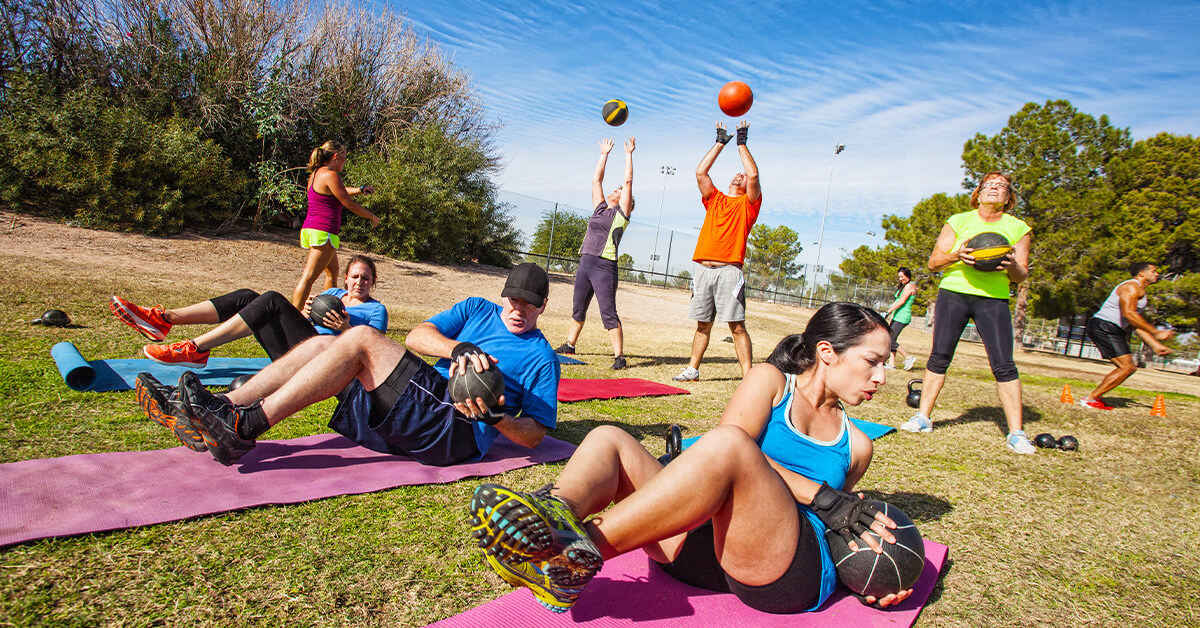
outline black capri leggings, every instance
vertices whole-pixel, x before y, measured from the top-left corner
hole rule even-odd
[[[271,290],[261,295],[250,289],[242,289],[210,299],[216,310],[220,321],[224,322],[236,315],[240,316],[251,330],[255,338],[273,361],[283,356],[293,347],[318,334],[311,323],[280,293]]]
[[[1015,381],[1020,377],[1013,358],[1014,337],[1007,299],[989,298],[943,290],[939,290],[936,303],[933,346],[926,368],[936,374],[945,374],[951,362],[961,335],[969,320],[974,320],[978,332],[984,345],[992,372],[997,382]]]

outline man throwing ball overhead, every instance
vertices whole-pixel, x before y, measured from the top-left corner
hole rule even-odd
[[[534,448],[556,424],[557,392],[560,369],[556,354],[536,324],[545,307],[550,283],[544,270],[528,262],[512,270],[501,293],[502,305],[473,296],[417,325],[406,338],[407,348],[368,326],[355,327],[338,337],[319,336],[303,342],[228,395],[215,395],[204,389],[195,373],[187,372],[180,379],[178,392],[169,386],[156,385],[157,404],[143,403],[143,408],[155,421],[166,424],[152,413],[165,405],[171,419],[189,429],[174,430],[177,435],[196,434],[216,460],[228,466],[255,447],[255,440],[280,421],[313,404],[336,395],[339,401],[329,427],[367,448],[384,453],[407,455],[424,464],[443,466],[480,458],[501,433],[518,445]],[[470,367],[478,371],[495,368],[503,374],[506,385],[498,407],[489,408],[477,399],[454,404],[447,389],[447,376]],[[442,358],[433,368],[413,352]]]
[[[736,129],[737,147],[744,171],[732,177],[726,194],[717,189],[709,175],[709,171],[726,145],[735,136],[728,134],[722,123],[717,123],[715,142],[697,167],[696,176],[706,214],[693,258],[697,265],[693,281],[693,288],[688,317],[697,322],[689,363],[674,381],[694,381],[699,379],[699,367],[708,345],[714,320],[727,322],[732,333],[735,350],[743,376],[750,370],[752,362],[752,343],[745,326],[745,278],[742,267],[745,256],[747,238],[758,217],[762,202],[761,191],[757,166],[747,146],[748,122],[742,121]]]
[[[1156,354],[1162,356],[1173,352],[1162,343],[1175,335],[1173,330],[1159,330],[1140,314],[1147,304],[1145,288],[1159,280],[1159,274],[1155,265],[1147,262],[1139,262],[1131,265],[1129,269],[1132,278],[1120,283],[1112,290],[1095,315],[1088,321],[1086,332],[1103,357],[1111,361],[1116,368],[1105,376],[1095,389],[1077,402],[1081,406],[1094,409],[1113,410],[1100,398],[1121,384],[1137,370],[1128,339],[1131,330],[1135,331]]]

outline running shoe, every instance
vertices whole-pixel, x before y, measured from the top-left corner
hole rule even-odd
[[[683,369],[680,374],[677,375],[672,378],[673,381],[697,381],[700,379],[698,370],[689,366]]]
[[[563,613],[571,608],[582,591],[583,586],[560,586],[548,572],[549,563],[541,561],[527,561],[515,564],[501,560],[490,554],[484,554],[485,561],[500,577],[514,587],[528,587],[533,593],[538,602],[546,608],[556,613]]]
[[[242,438],[238,432],[239,424],[244,421],[249,413],[262,413],[260,401],[248,406],[236,406],[223,397],[212,394],[204,387],[194,372],[186,371],[179,380],[179,389],[182,407],[187,417],[201,434],[207,449],[217,461],[228,467],[255,447],[255,440]]]
[[[890,362],[885,362],[883,366],[887,370],[894,370],[894,365]]]
[[[170,430],[183,445],[195,451],[202,452],[208,451],[204,441],[184,412],[179,400],[178,391],[173,387],[162,384],[149,373],[143,372],[138,374],[135,380],[135,392],[139,405],[147,417]]]
[[[903,364],[903,370],[907,371],[911,370],[916,361],[916,356],[910,356],[906,358]]]
[[[1085,398],[1081,398],[1076,402],[1079,406],[1091,409],[1106,410],[1114,410],[1114,407],[1108,405],[1100,400],[1093,400]]]
[[[615,357],[612,365],[610,370],[621,370],[627,368],[627,364],[626,360],[624,356]]]
[[[517,492],[496,484],[487,483],[480,486],[470,500],[472,535],[487,553],[507,562],[540,561],[547,563],[541,567],[558,586],[583,587],[604,564],[600,551],[588,535],[579,519],[562,500],[551,495],[547,486],[533,493]]]
[[[899,429],[910,432],[928,433],[932,431],[932,423],[929,418],[917,413],[901,425]]]
[[[1009,449],[1019,454],[1032,454],[1036,453],[1036,449],[1026,436],[1023,430],[1018,430],[1009,433],[1006,438],[1006,444]]]
[[[571,355],[576,353],[576,347],[566,342],[565,342],[557,348],[555,349],[555,353]]]
[[[171,364],[189,366],[197,368],[202,368],[206,367],[210,352],[206,351],[200,352],[193,340],[183,340],[163,345],[147,345],[143,347],[143,352],[146,357],[161,364]]]
[[[150,340],[159,341],[165,340],[172,326],[163,317],[165,311],[161,305],[149,309],[132,303],[114,294],[110,301],[110,308],[113,314],[120,320],[137,331]]]

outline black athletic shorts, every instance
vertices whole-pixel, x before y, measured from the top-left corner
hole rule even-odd
[[[1110,360],[1125,355],[1131,355],[1132,351],[1129,344],[1129,336],[1131,332],[1127,331],[1110,321],[1093,317],[1088,322],[1086,326],[1086,334],[1099,350],[1103,358]]]
[[[729,576],[720,565],[715,554],[713,526],[711,520],[689,532],[678,556],[670,563],[658,563],[667,574],[684,583],[708,590],[733,593],[743,603],[757,610],[770,613],[787,614],[802,612],[815,606],[820,599],[822,578],[821,548],[814,529],[804,513],[798,511],[800,533],[792,563],[784,574],[774,582],[759,586],[746,585]]]
[[[473,423],[455,410],[448,393],[447,381],[438,371],[410,352],[406,352],[388,378],[374,390],[367,392],[356,378],[339,397],[340,402],[328,426],[364,447],[383,453],[406,455],[424,464],[436,466],[447,466],[480,457],[480,452],[476,444]]]
[[[891,323],[891,345],[890,350],[894,352],[898,350],[899,347],[898,338],[903,329],[907,327],[909,323],[905,322],[900,322],[893,320]]]

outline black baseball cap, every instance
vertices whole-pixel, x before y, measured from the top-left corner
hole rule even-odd
[[[522,263],[514,268],[509,275],[502,293],[502,297],[513,297],[522,299],[539,308],[543,306],[549,290],[549,283],[548,276],[543,268],[533,263]]]

